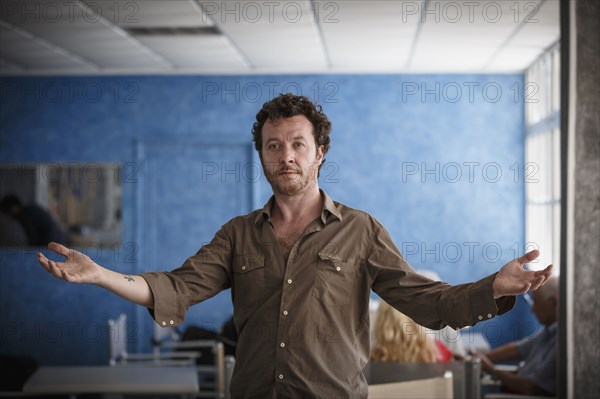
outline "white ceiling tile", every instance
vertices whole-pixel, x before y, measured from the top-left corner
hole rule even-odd
[[[535,8],[531,8],[528,12],[526,21],[522,24],[489,61],[485,71],[491,71],[511,68],[514,70],[524,70],[542,54],[544,50],[558,41],[560,37],[559,4],[557,0],[546,0]]]
[[[142,39],[144,43],[174,63],[177,68],[189,68],[200,67],[213,68],[236,69],[247,68],[244,61],[235,49],[230,46],[223,37],[171,37],[149,36]]]
[[[402,1],[385,1],[357,2],[337,2],[338,7],[331,7],[321,10],[320,24],[333,69],[337,67],[346,69],[361,68],[367,67],[372,70],[386,70],[390,68],[400,68],[405,64],[419,23],[419,15],[414,2]]]
[[[96,12],[109,20],[118,26],[131,28],[138,27],[193,27],[212,26],[212,20],[206,16],[196,2],[192,0],[170,0],[166,1],[150,0],[83,0],[84,3],[93,8]]]
[[[25,68],[12,62],[0,58],[0,70],[1,70],[5,73],[9,74],[16,73],[20,73],[25,71]]]
[[[200,1],[206,14],[210,16],[217,27],[231,42],[247,60],[252,68],[279,68],[287,66],[294,68],[305,66],[312,68],[318,67],[323,69],[327,68],[325,53],[317,26],[314,21],[314,15],[309,1],[277,2],[260,2],[248,1],[224,2]]]
[[[121,30],[108,21],[104,20],[94,13],[99,7],[92,8],[89,12],[85,8],[86,4],[77,2],[71,3],[65,1],[56,3],[56,9],[60,11],[55,14],[50,14],[41,8],[38,18],[30,13],[25,13],[19,17],[13,16],[12,21],[16,27],[66,51],[102,68],[118,68],[122,66],[131,64],[126,59],[128,54],[136,54],[145,58],[143,66],[152,65],[159,69],[164,68],[168,63],[162,62],[160,57],[154,55],[139,45]],[[24,10],[30,10],[38,3],[20,0]],[[119,49],[123,51],[124,57],[110,59],[110,53]]]
[[[528,23],[524,23],[522,27],[511,40],[509,45],[515,47],[520,46],[545,48],[550,44],[555,42],[560,38],[559,4],[557,0],[546,0],[539,8],[536,14],[532,16]]]
[[[81,63],[69,57],[64,53],[58,52],[40,42],[25,36],[17,31],[2,26],[0,29],[0,57],[22,67],[26,70],[45,69],[64,66],[80,67],[86,70],[90,70],[90,66]],[[4,68],[2,72],[7,72]]]

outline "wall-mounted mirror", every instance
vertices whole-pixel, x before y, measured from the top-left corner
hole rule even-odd
[[[119,245],[122,233],[121,213],[122,193],[119,163],[71,163],[6,163],[0,164],[0,246],[45,246],[50,241],[57,241],[72,247],[98,246],[103,247]]]

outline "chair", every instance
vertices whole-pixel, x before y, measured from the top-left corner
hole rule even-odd
[[[122,314],[115,320],[110,318],[107,324],[108,330],[109,352],[109,364],[112,366],[149,366],[153,365],[162,366],[195,366],[196,360],[200,355],[196,352],[176,352],[160,353],[132,354],[128,352],[127,347],[128,334],[127,333],[127,316]]]
[[[452,372],[448,371],[439,377],[420,379],[408,381],[390,383],[369,385],[368,399],[399,399],[403,398],[420,399],[428,399],[432,398],[441,399],[454,399],[453,388],[453,376]]]
[[[201,339],[182,340],[182,335],[178,333],[176,329],[172,327],[161,327],[155,322],[153,340],[154,353],[163,353],[164,350],[171,351],[167,353],[187,353],[191,352],[196,354],[195,362],[201,381],[201,391],[197,397],[205,397],[230,398],[229,388],[235,360],[234,356],[225,356],[225,351],[222,339],[217,333],[205,331],[200,331],[194,336]],[[202,359],[208,359],[208,363]]]
[[[231,397],[230,390],[229,388],[231,384],[231,381],[235,364],[235,357],[231,355],[226,355],[224,359],[225,363],[225,399],[230,399]]]

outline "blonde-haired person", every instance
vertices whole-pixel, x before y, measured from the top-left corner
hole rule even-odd
[[[374,342],[370,357],[371,361],[414,363],[425,363],[446,362],[451,360],[452,354],[441,342],[434,340],[426,334],[426,329],[416,323],[409,317],[395,309],[385,302],[381,300],[377,311],[373,334]]]

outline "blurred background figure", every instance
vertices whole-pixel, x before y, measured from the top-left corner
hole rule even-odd
[[[23,205],[20,199],[14,195],[6,195],[0,202],[0,209],[4,214],[9,216],[20,223],[27,237],[27,244],[31,246],[44,246],[52,241],[67,245],[65,234],[52,217],[45,209],[35,204]],[[16,229],[15,232],[15,238],[19,233]],[[2,226],[2,231],[6,228]]]
[[[425,328],[417,324],[409,317],[393,308],[384,301],[380,301],[377,311],[373,334],[373,341],[370,360],[375,361],[410,363],[425,363],[448,362],[452,360],[452,352],[440,341],[427,334]]]
[[[512,342],[485,353],[474,354],[481,359],[482,370],[492,375],[502,383],[503,390],[511,393],[556,395],[557,341],[559,292],[559,277],[553,276],[546,284],[536,291],[525,295],[526,300],[531,304],[531,311],[543,326],[541,330],[519,342]],[[522,361],[516,372],[496,369],[496,363]]]
[[[15,219],[6,213],[0,210],[0,246],[28,246],[28,239],[26,234],[20,222]]]

